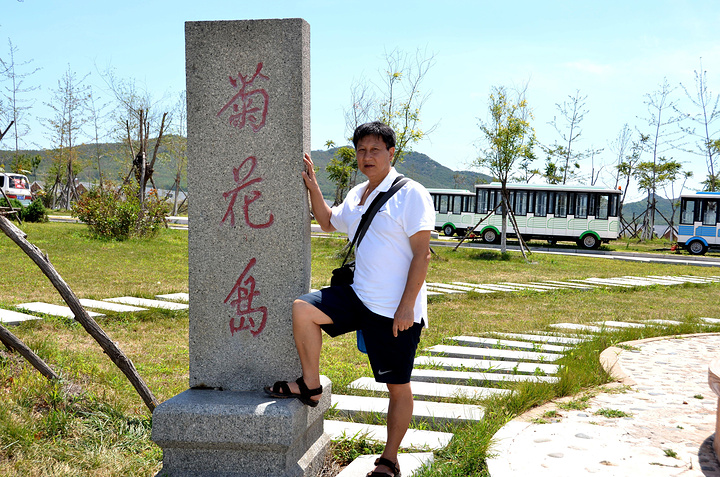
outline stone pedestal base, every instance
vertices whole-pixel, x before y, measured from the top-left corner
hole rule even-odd
[[[324,391],[320,404],[314,408],[304,405],[297,399],[274,400],[263,393],[190,389],[161,404],[153,413],[152,440],[163,449],[163,468],[156,476],[179,477],[308,477],[317,475],[322,467],[329,444],[329,438],[323,431],[323,414],[330,407],[331,382],[322,376]]]

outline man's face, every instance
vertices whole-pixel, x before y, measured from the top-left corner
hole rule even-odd
[[[395,151],[394,147],[388,149],[383,140],[378,136],[368,135],[358,141],[356,152],[356,156],[358,164],[358,169],[375,185],[382,181],[389,172],[391,167],[391,162]]]

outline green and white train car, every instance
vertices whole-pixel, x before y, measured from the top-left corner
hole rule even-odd
[[[603,242],[617,239],[620,228],[619,207],[621,191],[599,187],[540,184],[514,184],[508,184],[509,204],[514,213],[519,230],[515,230],[508,220],[508,235],[515,238],[518,232],[525,240],[536,239],[547,240],[553,243],[559,241],[575,241],[581,248],[596,249]],[[436,230],[442,230],[447,235],[457,234],[463,235],[489,213],[495,211],[475,230],[486,243],[499,243],[501,231],[500,183],[475,185],[474,204],[468,191],[457,190],[429,189],[436,206]]]

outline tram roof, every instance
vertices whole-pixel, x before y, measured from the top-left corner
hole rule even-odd
[[[593,192],[616,193],[620,194],[622,190],[603,187],[582,185],[542,184],[514,183],[508,183],[506,187],[510,190],[536,190],[559,191],[566,191],[573,192],[577,191],[584,192]],[[475,184],[475,189],[480,189],[484,188],[489,189],[501,189],[501,182],[491,182],[493,183]]]

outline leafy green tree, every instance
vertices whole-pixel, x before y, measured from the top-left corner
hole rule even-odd
[[[340,204],[344,197],[351,187],[351,181],[353,174],[357,172],[357,167],[356,153],[354,148],[349,146],[344,146],[337,149],[326,167],[328,175],[328,179],[336,184],[336,192],[334,201],[334,205]]]
[[[670,158],[661,157],[654,161],[647,161],[638,163],[632,175],[636,178],[639,189],[648,193],[648,203],[646,217],[652,214],[656,210],[657,196],[658,189],[670,183],[674,183],[682,175],[682,164]],[[654,231],[654,220],[650,226],[646,220],[644,225],[643,238],[648,239],[652,238]],[[684,178],[690,177],[685,174]],[[675,198],[670,198],[671,202]],[[645,229],[651,227],[649,231]]]
[[[483,146],[477,161],[479,166],[487,168],[492,176],[501,183],[502,208],[501,252],[506,252],[508,201],[507,183],[517,161],[533,157],[533,148],[535,140],[535,133],[530,124],[532,113],[525,96],[525,89],[511,93],[503,86],[494,86],[489,96],[488,115],[486,120],[479,120],[479,127],[482,133],[481,142]]]

